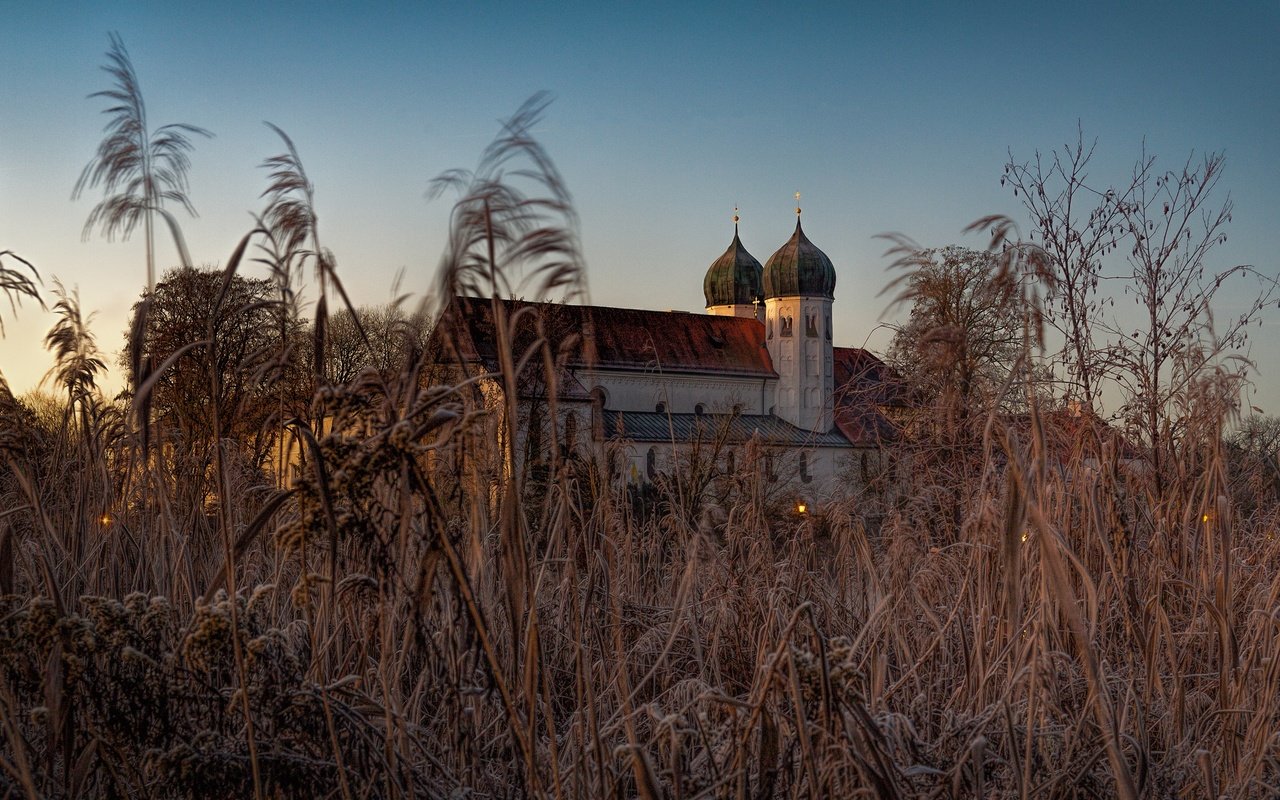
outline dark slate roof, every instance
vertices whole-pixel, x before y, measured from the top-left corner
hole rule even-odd
[[[870,446],[892,442],[900,437],[899,430],[872,405],[837,404],[834,415],[835,429],[850,441],[859,445]]]
[[[835,383],[835,423],[837,428],[852,441],[863,443],[888,442],[898,437],[900,431],[877,409],[887,405],[897,405],[902,392],[901,383],[894,371],[875,355],[861,348],[833,348],[833,368]]]
[[[807,239],[797,218],[797,225],[792,238],[769,258],[763,270],[763,289],[765,298],[796,296],[813,296],[833,298],[836,276],[834,267],[829,257]]]
[[[707,307],[725,305],[748,305],[763,299],[762,280],[762,265],[745,248],[740,241],[736,223],[734,237],[728,249],[709,268],[704,279],[704,294]]]
[[[727,434],[725,441],[730,444],[741,444],[758,435],[765,444],[799,447],[852,447],[851,441],[836,429],[822,435],[798,428],[774,416],[760,415],[705,414],[616,411],[606,410],[603,418],[605,434],[610,436],[619,435],[636,442],[690,442],[700,437],[705,441],[713,441],[723,433]]]
[[[712,315],[503,300],[508,315],[527,309],[516,329],[516,345],[534,341],[536,314],[553,343],[566,343],[569,347],[565,364],[570,368],[584,366],[658,373],[699,373],[751,377],[776,377],[764,341],[764,325],[755,319]],[[497,365],[497,346],[490,301],[458,297],[446,316],[446,326],[453,329],[460,353],[465,359]]]
[[[833,370],[838,404],[841,397],[847,397],[851,401],[881,405],[897,405],[904,386],[896,372],[870,351],[860,348],[833,347]]]

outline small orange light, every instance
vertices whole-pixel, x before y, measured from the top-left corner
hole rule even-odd
[[[107,514],[104,513],[99,520],[101,525],[106,526],[111,523],[111,517]]]
[[[1028,541],[1029,537],[1029,533],[1025,531],[1024,531],[1021,536],[1021,541],[1025,543],[1026,542]]]
[[[807,514],[807,507],[805,503],[801,502],[797,504],[796,510],[798,514]]]
[[[1206,513],[1202,515],[1202,522],[1206,523],[1210,521],[1210,515]]]

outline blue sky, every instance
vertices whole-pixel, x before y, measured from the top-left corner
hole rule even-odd
[[[373,10],[330,4],[64,4],[0,3],[7,34],[0,62],[5,77],[0,128],[0,249],[14,249],[80,292],[104,351],[115,352],[122,342],[126,314],[145,280],[142,241],[81,240],[81,227],[98,194],[71,201],[71,189],[101,136],[102,103],[85,97],[109,84],[101,67],[109,30],[122,35],[139,75],[152,123],[187,122],[211,129],[217,138],[196,142],[189,195],[201,216],[183,222],[195,261],[218,265],[248,228],[266,180],[259,162],[280,150],[264,119],[290,133],[315,184],[323,236],[358,302],[388,300],[398,272],[405,291],[428,290],[444,243],[449,201],[426,201],[428,180],[447,168],[473,166],[503,117],[540,89],[557,96],[539,132],[575,196],[594,303],[699,311],[703,271],[729,244],[733,206],[741,207],[743,242],[762,262],[787,239],[794,224],[792,193],[802,191],[806,232],[838,266],[834,322],[839,344],[883,346],[884,232],[902,231],[926,246],[982,242],[960,235],[967,223],[989,212],[1025,216],[998,178],[1010,151],[1020,160],[1075,140],[1077,124],[1099,145],[1091,174],[1100,184],[1124,181],[1143,144],[1168,167],[1180,167],[1191,152],[1225,150],[1228,167],[1219,193],[1236,204],[1229,241],[1212,253],[1211,269],[1247,262],[1274,276],[1280,240],[1280,3],[1051,4],[703,5],[675,4],[397,4]],[[50,363],[39,343],[52,320],[32,306],[5,310],[0,370],[18,391],[37,382]],[[1251,351],[1260,372],[1250,403],[1280,414],[1280,312],[1271,309]],[[174,260],[162,239],[160,264]],[[1226,295],[1222,314],[1241,299]]]

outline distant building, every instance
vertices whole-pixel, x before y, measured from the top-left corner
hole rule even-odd
[[[817,503],[841,493],[851,475],[864,474],[879,461],[879,445],[895,436],[895,429],[879,408],[890,401],[884,362],[866,350],[833,346],[832,305],[837,274],[831,260],[805,236],[798,218],[794,235],[762,265],[741,245],[735,217],[735,235],[726,252],[711,264],[704,278],[705,314],[498,300],[506,318],[521,314],[514,350],[521,351],[536,338],[538,326],[552,343],[573,342],[562,352],[550,387],[541,360],[534,358],[521,373],[518,458],[533,463],[552,452],[615,439],[625,444],[625,462],[618,465],[635,484],[651,484],[665,471],[679,469],[694,447],[704,455],[713,447],[721,469],[731,471],[750,449],[771,481],[787,485],[798,502]],[[492,374],[501,371],[493,300],[458,297],[436,329],[473,373]],[[557,443],[549,440],[548,398],[555,394]],[[492,399],[500,390],[496,382],[483,392]]]

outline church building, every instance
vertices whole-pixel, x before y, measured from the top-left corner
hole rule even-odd
[[[879,446],[896,434],[893,426],[878,410],[886,396],[886,368],[879,358],[860,348],[834,347],[832,318],[837,272],[830,258],[807,238],[797,213],[796,231],[763,265],[742,246],[735,215],[734,237],[727,250],[708,267],[703,281],[706,314],[498,300],[507,317],[520,312],[538,314],[538,327],[551,341],[568,332],[581,335],[561,358],[550,390],[543,379],[520,380],[520,459],[535,460],[552,448],[547,432],[556,430],[559,450],[614,440],[623,447],[627,479],[641,486],[657,481],[664,472],[685,468],[690,457],[714,458],[722,471],[732,472],[750,451],[770,480],[793,494],[798,502],[819,503],[838,496],[878,458]],[[457,298],[441,324],[461,360],[484,373],[495,374],[500,364],[492,300]],[[557,424],[551,427],[544,411],[548,392],[554,392]]]

